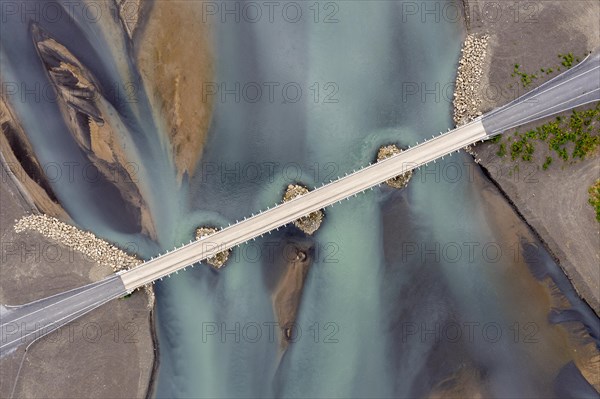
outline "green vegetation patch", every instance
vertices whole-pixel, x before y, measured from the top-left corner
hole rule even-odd
[[[501,142],[498,150],[496,154],[496,155],[500,157],[504,157],[506,155],[506,151],[505,144]],[[501,136],[496,136],[499,137]]]
[[[540,77],[537,73],[528,73],[523,71],[520,64],[514,64],[513,70],[511,74],[512,77],[519,77],[520,80],[523,87],[528,87],[532,82]],[[568,69],[572,67],[575,64],[580,62],[581,58],[573,55],[574,54],[570,52],[566,54],[558,54],[558,57],[562,66]],[[541,68],[539,70],[541,74],[549,75],[557,71],[561,72],[561,67],[559,66],[555,68],[551,67]],[[588,52],[586,55],[590,53]]]
[[[574,62],[577,63],[581,62],[579,57],[574,57],[572,53],[570,52],[567,54],[559,54],[557,58],[561,59],[561,63],[564,67],[569,68],[573,67]]]
[[[566,161],[575,161],[584,158],[596,150],[600,144],[600,102],[595,105],[597,107],[582,111],[573,110],[567,118],[557,117],[552,121],[523,133],[517,131],[511,136],[498,140],[496,136],[491,142],[498,144],[498,150],[496,154],[500,157],[507,155],[507,148],[513,161],[520,159],[527,162],[533,161],[536,145],[540,142],[547,143],[549,150],[555,153],[559,159]],[[542,166],[545,171],[553,161],[552,156],[547,156]]]
[[[547,170],[549,166],[550,166],[553,161],[553,158],[549,156],[548,156],[542,166],[543,170]]]
[[[588,201],[590,204],[594,208],[596,215],[596,219],[600,224],[600,179],[599,179],[588,189],[589,197]]]
[[[533,80],[538,78],[539,77],[535,74],[529,74],[524,72],[520,70],[520,65],[515,63],[514,67],[513,72],[511,75],[512,77],[519,76],[523,87],[527,87],[531,84]]]

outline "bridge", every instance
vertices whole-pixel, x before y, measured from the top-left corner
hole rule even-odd
[[[372,164],[322,186],[302,196],[267,209],[202,239],[172,250],[129,270],[120,272],[98,282],[20,306],[0,306],[0,357],[12,352],[21,345],[29,344],[111,300],[125,295],[140,287],[185,269],[220,252],[234,247],[286,225],[305,215],[357,195],[391,178],[458,151],[471,144],[491,138],[511,128],[531,122],[586,104],[600,100],[600,52],[588,56],[579,64],[515,100],[478,118],[472,122],[413,146],[399,154]]]

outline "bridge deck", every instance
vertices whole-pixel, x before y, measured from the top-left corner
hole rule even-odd
[[[314,190],[302,196],[228,227],[204,239],[186,245],[120,274],[126,289],[131,290],[168,275],[194,263],[201,261],[223,250],[234,247],[247,241],[291,222],[314,211],[319,210],[353,195],[360,193],[393,177],[461,149],[468,145],[486,138],[486,133],[479,119],[468,124],[413,147],[395,156],[369,166]]]

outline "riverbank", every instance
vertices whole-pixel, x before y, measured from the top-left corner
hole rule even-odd
[[[588,188],[600,177],[599,149],[586,155],[585,159],[565,162],[555,156],[545,143],[538,143],[534,156],[514,159],[499,149],[498,143],[487,142],[475,146],[474,153],[484,171],[505,196],[517,212],[532,229],[569,278],[579,295],[600,315],[600,274],[597,266],[600,261],[600,229],[592,208],[588,203]],[[582,59],[590,51],[597,51],[600,47],[600,3],[593,1],[550,1],[508,4],[486,2],[482,0],[463,0],[468,35],[488,36],[485,61],[482,67],[482,81],[478,89],[477,112],[487,112],[512,100],[555,76],[570,65]],[[508,144],[516,131],[525,132],[555,119],[550,117],[537,123],[520,127],[504,133],[503,138]],[[567,118],[572,112],[566,112],[560,117]],[[547,159],[553,157],[554,163],[548,164]]]
[[[115,300],[95,310],[73,323],[34,343],[25,354],[24,348],[0,360],[0,397],[146,397],[149,391],[155,355],[151,313],[147,296],[139,292],[126,299]],[[15,220],[37,212],[19,190],[2,166],[2,184],[0,188],[0,233],[2,248],[0,267],[0,303],[14,305],[25,303],[98,280],[114,272],[108,265],[96,262],[75,249],[45,237],[37,231],[15,232],[13,227]]]

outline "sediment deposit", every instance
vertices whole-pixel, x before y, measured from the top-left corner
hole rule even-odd
[[[213,75],[213,61],[211,41],[211,31],[203,11],[203,1],[187,1],[177,2],[176,6],[166,0],[153,2],[142,2],[142,8],[134,37],[134,51],[144,87],[148,94],[154,112],[158,117],[161,130],[170,143],[178,178],[181,179],[184,174],[193,175],[204,145],[210,124],[213,104],[218,95]]]
[[[3,163],[5,175],[1,179],[12,179],[15,184],[20,187],[20,193],[33,209],[68,221],[69,217],[60,204],[45,175],[43,168],[35,155],[31,144],[20,123],[15,117],[13,112],[5,98],[0,98],[0,125],[2,131],[0,135],[0,158]]]
[[[282,259],[283,274],[278,283],[272,297],[274,313],[275,313],[280,331],[280,347],[282,350],[286,349],[288,344],[298,338],[299,331],[295,325],[300,304],[302,297],[303,288],[310,268],[313,261],[311,254],[313,252],[312,243],[298,241],[289,244],[293,244],[296,252],[295,256],[291,253],[286,255],[285,259]]]
[[[53,38],[38,25],[33,24],[31,28],[33,38],[39,57],[45,68],[49,79],[57,93],[56,99],[63,118],[73,138],[88,159],[96,168],[106,183],[115,186],[129,212],[133,214],[141,232],[156,239],[156,230],[147,203],[143,197],[136,169],[131,167],[132,163],[126,150],[127,144],[126,135],[122,123],[114,109],[99,90],[100,86],[91,71],[64,46]]]

